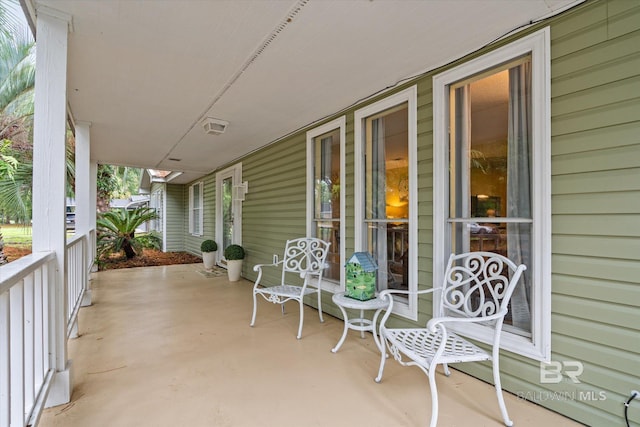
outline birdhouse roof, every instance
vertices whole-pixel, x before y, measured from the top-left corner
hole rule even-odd
[[[378,268],[372,256],[367,252],[355,252],[348,261],[359,264],[360,264],[361,268],[366,272],[376,271]]]

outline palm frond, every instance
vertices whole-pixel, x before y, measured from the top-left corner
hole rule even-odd
[[[12,177],[6,177],[0,180],[0,210],[6,215],[16,219],[22,223],[27,223],[31,217],[32,175],[32,164],[19,163]]]

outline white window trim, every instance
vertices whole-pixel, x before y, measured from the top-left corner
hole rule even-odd
[[[224,179],[232,177],[233,181],[233,185],[237,188],[232,189],[233,194],[232,199],[232,208],[234,215],[234,224],[232,236],[231,235],[232,244],[242,245],[242,210],[244,198],[240,199],[236,193],[238,187],[242,181],[242,163],[240,162],[216,173],[215,177],[216,183],[216,196],[215,207],[216,211],[215,224],[215,233],[216,239],[219,239],[220,245],[222,245],[223,235],[223,228],[222,219],[220,216],[223,211],[223,191],[222,187]],[[224,257],[224,248],[221,250],[217,251],[217,261],[226,267],[226,260]],[[244,197],[244,190],[242,194]]]
[[[413,236],[409,240],[409,290],[417,290],[418,238],[417,222],[418,217],[417,164],[417,86],[413,86],[354,112],[355,163],[354,167],[355,177],[354,189],[355,193],[355,206],[354,210],[355,218],[355,251],[364,251],[364,232],[363,228],[364,214],[364,158],[363,154],[364,120],[368,117],[382,111],[406,102],[408,106],[408,164],[409,186],[409,236]],[[417,295],[412,295],[407,299],[399,299],[394,305],[394,313],[412,320],[417,321],[418,317],[417,306]]]
[[[314,217],[314,199],[312,196],[315,190],[314,179],[314,160],[313,142],[315,138],[319,136],[339,128],[340,140],[340,203],[341,207],[340,214],[340,235],[342,240],[340,250],[340,265],[344,265],[345,261],[345,241],[344,236],[346,235],[345,214],[345,207],[346,199],[345,195],[346,171],[345,172],[346,158],[345,150],[346,144],[346,117],[343,116],[307,132],[306,136],[307,150],[307,198],[306,211],[307,225],[306,232],[307,236],[313,236],[315,224]],[[325,279],[321,284],[321,289],[334,293],[345,291],[345,272],[343,267],[340,273],[340,282],[337,283],[332,280]]]
[[[155,231],[159,231],[162,236],[162,251],[166,252],[167,248],[166,229],[166,205],[165,201],[167,188],[166,189],[166,184],[163,184],[161,188],[155,190],[151,195],[151,199],[153,199],[155,206],[153,206],[157,211],[160,207],[160,225],[159,223],[160,230],[152,230]],[[158,206],[158,201],[161,200],[160,206]]]
[[[550,32],[548,27],[517,41],[433,77],[434,163],[433,179],[434,187],[433,210],[433,227],[434,241],[433,278],[434,284],[441,284],[447,259],[451,251],[450,236],[447,212],[449,201],[448,187],[449,183],[448,171],[449,159],[448,155],[449,141],[448,119],[449,111],[449,85],[522,55],[531,53],[532,69],[532,93],[536,95],[533,104],[533,143],[532,211],[533,225],[532,248],[535,262],[530,272],[534,283],[532,299],[532,339],[502,331],[501,348],[537,360],[550,362],[551,354],[551,204],[550,89]],[[477,325],[465,326],[464,334],[483,342],[490,342],[491,338],[486,328]],[[434,313],[439,311],[439,300],[434,299]]]
[[[204,220],[203,222],[204,212],[203,187],[204,185],[202,180],[198,182],[193,184],[189,188],[189,233],[194,236],[203,236],[203,228]],[[200,211],[198,228],[199,232],[194,232],[193,213],[194,209],[196,209],[194,206],[193,194],[196,187],[199,192],[200,207]]]

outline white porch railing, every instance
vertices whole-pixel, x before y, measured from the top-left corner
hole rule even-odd
[[[66,274],[67,292],[67,327],[66,334],[67,338],[76,338],[78,334],[77,331],[77,319],[80,308],[85,304],[83,297],[87,287],[90,270],[93,264],[95,249],[95,232],[93,229],[88,235],[76,236],[69,241],[66,246],[66,250],[67,270]]]
[[[56,258],[54,252],[40,252],[31,254],[0,267],[0,426],[20,427],[37,425],[41,413],[44,408],[54,373],[56,324],[55,319],[60,310],[67,310],[67,324],[63,325],[68,338],[77,330],[77,314],[82,303],[95,253],[95,230],[73,239],[67,244],[66,253],[67,260],[66,289],[66,306],[55,306],[56,282],[55,278]]]

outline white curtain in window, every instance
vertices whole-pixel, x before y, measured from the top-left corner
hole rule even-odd
[[[321,139],[321,149],[322,153],[321,158],[321,169],[320,173],[321,187],[322,194],[321,195],[321,206],[322,218],[332,218],[331,194],[332,184],[331,176],[332,168],[332,137],[330,136]],[[319,236],[324,238],[326,236]]]
[[[372,121],[372,211],[372,218],[375,220],[386,219],[386,163],[384,118],[379,118]],[[387,226],[386,222],[375,222],[369,225],[374,227],[372,238],[374,247],[372,248],[378,264],[378,288],[381,290],[387,288],[388,280],[387,238]]]
[[[531,93],[531,65],[528,61],[509,70],[509,103],[508,136],[507,183],[507,218],[531,218],[531,151],[532,119],[531,108],[532,104]],[[529,267],[523,276],[512,297],[512,318],[513,326],[531,333],[531,319],[530,308],[531,284],[529,271],[532,271],[531,260],[531,225],[527,223],[507,223],[508,257],[517,264],[523,263]]]

